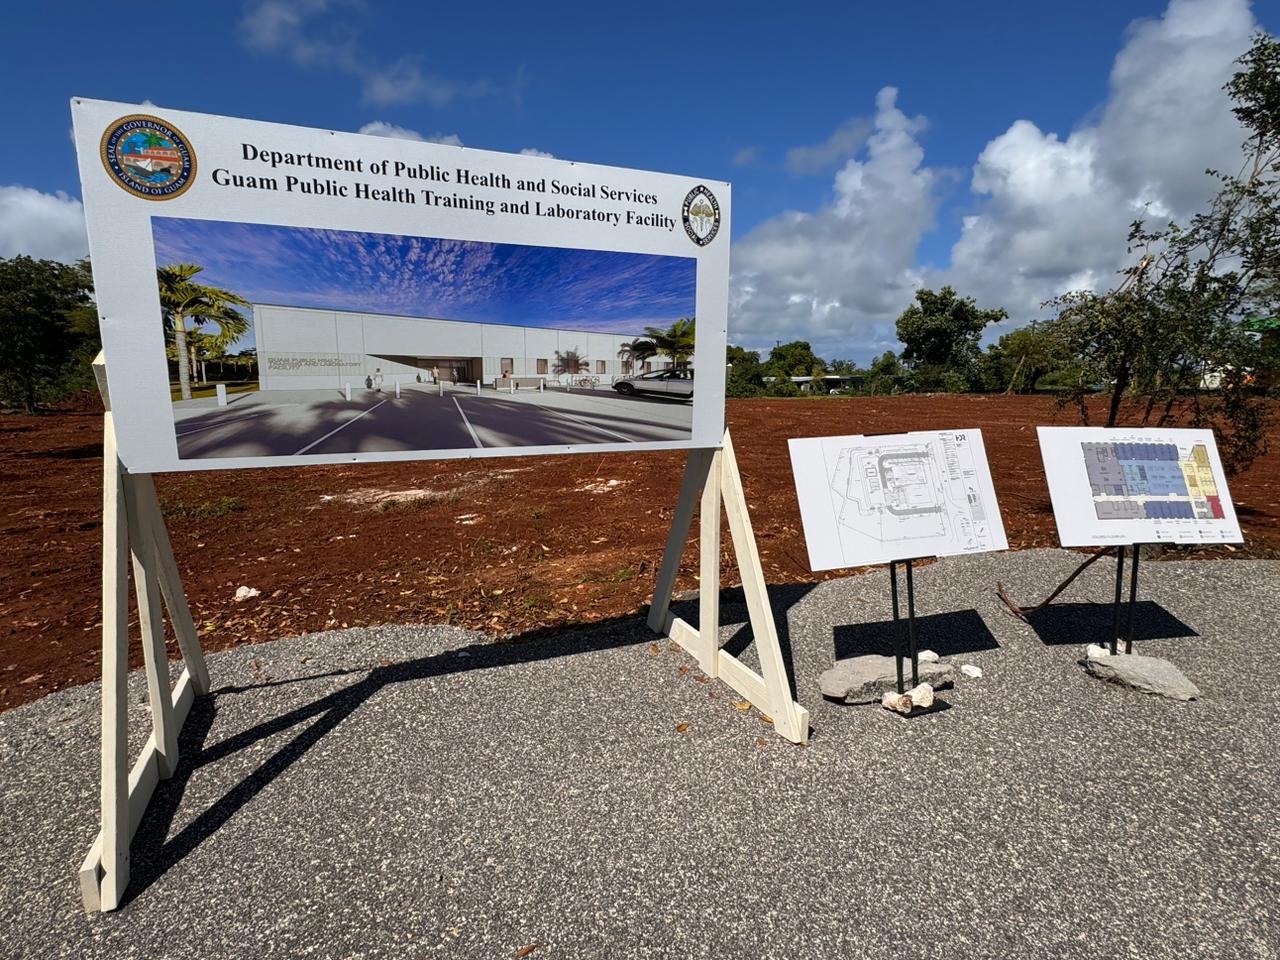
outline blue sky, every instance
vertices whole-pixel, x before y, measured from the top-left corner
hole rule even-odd
[[[291,227],[155,217],[152,222],[158,264],[195,263],[205,268],[197,280],[233,291],[253,302],[411,316],[631,334],[642,334],[646,326],[669,326],[676,318],[694,316],[696,260],[686,258]],[[231,353],[254,344],[250,337],[232,346]]]
[[[1133,214],[1186,218],[1212,190],[1202,171],[1235,161],[1240,137],[1220,89],[1254,29],[1275,27],[1275,8],[1242,0],[1079,0],[1071,5],[1017,2],[777,5],[654,3],[638,8],[595,4],[434,4],[339,0],[248,0],[167,7],[162,16],[124,15],[110,4],[61,3],[53,26],[49,8],[24,3],[6,11],[0,78],[21,94],[0,103],[5,128],[49,146],[36,164],[14,150],[0,154],[0,255],[75,256],[82,241],[67,100],[80,95],[324,127],[443,139],[501,151],[539,150],[564,158],[725,179],[735,183],[730,337],[751,347],[806,336],[826,355],[865,358],[895,344],[891,324],[918,286],[952,283],[984,304],[1009,308],[1014,325],[1039,316],[1040,300],[1069,288],[1108,286],[1124,263],[1124,231]]]

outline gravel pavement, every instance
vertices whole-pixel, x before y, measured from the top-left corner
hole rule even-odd
[[[891,641],[885,572],[774,592],[783,637],[793,653],[799,699],[812,710],[812,744],[790,746],[718,681],[700,682],[695,661],[628,620],[522,644],[495,645],[459,628],[399,626],[313,634],[210,656],[215,692],[191,710],[178,775],[160,786],[134,846],[130,899],[116,914],[84,916],[74,874],[96,831],[98,687],[71,688],[0,716],[0,956],[42,958],[501,957],[564,958],[1119,958],[1280,957],[1280,743],[1274,657],[1280,635],[1280,564],[1260,560],[1144,563],[1138,652],[1171,658],[1204,693],[1200,701],[1174,704],[1090,679],[1078,664],[1086,643],[1104,638],[1110,615],[1110,561],[1092,566],[1063,599],[1075,605],[1030,627],[1004,613],[992,590],[999,579],[1017,599],[1036,599],[1074,567],[1079,555],[1040,550],[941,560],[916,572],[924,644],[985,674],[941,693],[950,708],[912,719],[822,700],[816,678],[836,657],[881,650]],[[145,733],[145,684],[132,677],[137,740]],[[746,617],[728,595],[725,614]]]

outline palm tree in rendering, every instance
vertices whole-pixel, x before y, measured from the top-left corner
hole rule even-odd
[[[229,291],[195,282],[195,278],[204,268],[193,264],[177,264],[158,268],[157,272],[160,299],[165,326],[171,337],[178,368],[181,399],[191,399],[191,361],[187,341],[189,332],[204,333],[203,328],[208,323],[216,328],[216,333],[209,334],[212,345],[225,349],[249,331],[249,321],[234,308],[249,305],[249,301]],[[194,325],[189,331],[188,320]]]
[[[679,318],[668,328],[647,327],[645,332],[658,354],[669,357],[677,368],[685,366],[694,352],[695,330],[695,318]]]
[[[652,340],[638,338],[632,341],[622,343],[619,348],[617,357],[624,366],[624,373],[638,373],[642,364],[657,353],[657,349]]]

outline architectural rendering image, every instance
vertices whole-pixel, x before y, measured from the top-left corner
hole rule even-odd
[[[153,225],[171,371],[175,436],[183,459],[676,441],[690,437],[696,262],[683,258],[157,217]],[[209,386],[210,368],[240,370],[241,380]],[[670,369],[685,389],[672,391],[663,371]]]

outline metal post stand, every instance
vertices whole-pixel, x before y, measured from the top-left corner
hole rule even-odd
[[[1132,646],[1135,624],[1137,590],[1139,571],[1139,561],[1140,545],[1134,544],[1129,547],[1132,561],[1130,575],[1128,605],[1124,638],[1125,642],[1124,651],[1126,655],[1132,653]],[[1110,644],[1110,654],[1117,654],[1120,635],[1121,607],[1123,599],[1125,545],[1121,545],[1116,548],[1116,570],[1113,626]]]
[[[904,561],[889,562],[893,618],[896,623],[901,619],[898,588],[897,567],[899,562],[904,563],[906,574],[907,608],[906,624],[907,628],[906,635],[907,639],[906,650],[911,659],[913,687],[919,685],[918,644],[915,626],[914,586],[913,581],[913,561],[909,559]],[[905,692],[904,675],[904,652],[900,645],[896,650],[897,687],[899,695]]]

